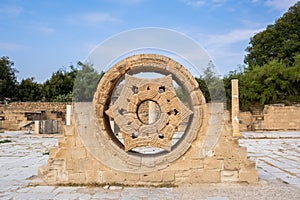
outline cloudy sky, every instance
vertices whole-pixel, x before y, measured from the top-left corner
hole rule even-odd
[[[52,72],[80,61],[84,61],[94,47],[113,35],[132,29],[146,27],[158,27],[170,29],[180,32],[191,38],[201,45],[211,57],[219,71],[223,75],[243,64],[243,60],[250,37],[263,30],[268,24],[272,24],[291,6],[295,4],[297,0],[172,0],[55,0],[0,0],[0,56],[7,56],[15,63],[15,67],[19,72],[19,79],[31,77],[35,77],[38,82],[43,82],[50,77]]]

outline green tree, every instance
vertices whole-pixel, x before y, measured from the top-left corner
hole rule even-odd
[[[231,99],[231,79],[239,79],[240,109],[244,111],[250,110],[251,106],[252,106],[258,103],[258,101],[262,108],[264,104],[283,103],[289,105],[300,102],[300,52],[295,57],[294,65],[287,68],[285,63],[274,60],[267,63],[262,66],[253,66],[250,71],[247,67],[242,71],[237,72],[237,71],[232,72],[224,78],[224,83],[226,88],[228,105],[230,105]]]
[[[70,67],[69,65],[69,70],[63,69],[61,69],[53,73],[50,79],[46,81],[43,85],[43,97],[44,95],[46,101],[71,101],[71,95],[73,88],[74,83],[77,73],[78,70],[71,65]]]
[[[93,99],[94,94],[98,85],[99,81],[103,75],[103,71],[100,75],[90,64],[86,63],[78,62],[78,67],[79,65],[81,69],[79,69],[77,75],[74,86],[73,91],[73,101],[85,102],[92,101]]]
[[[244,61],[251,69],[254,66],[262,66],[273,60],[280,62],[282,62],[288,66],[294,65],[295,59],[295,55],[300,52],[300,0],[295,5],[290,8],[283,16],[276,21],[274,25],[270,25],[263,31],[257,34],[250,39],[250,45],[246,48],[247,54]]]
[[[226,96],[223,82],[222,78],[217,75],[214,71],[214,66],[211,62],[206,69],[204,71],[203,75],[198,78],[196,78],[197,83],[198,82],[200,90],[201,90],[206,100],[206,102],[212,102],[210,101],[219,102],[224,102],[226,101],[225,96]]]
[[[3,57],[0,58],[0,101],[2,101],[6,99],[6,98],[13,99],[15,98],[16,92],[17,83],[16,76],[17,70],[13,68],[14,64],[12,61],[10,61],[8,57],[3,56]]]
[[[42,85],[36,82],[34,82],[34,78],[32,76],[31,78],[23,79],[19,85],[18,86],[18,100],[23,101],[38,101],[42,99]]]

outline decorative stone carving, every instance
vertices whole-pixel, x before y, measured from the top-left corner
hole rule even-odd
[[[176,95],[172,82],[172,76],[170,75],[162,78],[154,79],[141,79],[125,74],[125,84],[121,93],[121,94],[115,103],[106,112],[116,123],[120,127],[122,135],[124,139],[125,152],[134,148],[150,146],[155,147],[162,148],[168,151],[171,151],[171,141],[175,130],[177,130],[180,123],[186,118],[192,114],[192,111],[185,106]]]
[[[39,174],[49,184],[55,184],[59,183],[66,184],[70,183],[87,184],[91,183],[104,184],[153,185],[170,184],[176,185],[200,183],[235,182],[242,182],[257,183],[258,175],[255,169],[255,163],[248,160],[245,148],[239,147],[237,138],[232,138],[232,130],[228,123],[228,117],[224,111],[223,103],[206,104],[197,82],[189,72],[181,65],[168,57],[152,54],[142,54],[129,57],[117,63],[104,74],[95,93],[93,102],[78,102],[73,104],[73,112],[71,126],[64,126],[64,137],[60,138],[58,147],[51,149],[49,157],[48,165],[39,169]],[[146,71],[162,74],[163,78],[147,79],[136,78],[131,75]],[[136,148],[148,146],[162,148],[163,151],[152,155],[148,155],[135,151]],[[182,121],[188,122],[181,138],[175,145],[171,145],[171,138],[181,126]],[[184,105],[176,95],[173,85],[173,80],[184,89],[187,100]],[[115,136],[111,121],[118,125],[122,136],[124,140],[124,144]],[[116,86],[124,80],[125,82],[117,100],[112,100]]]

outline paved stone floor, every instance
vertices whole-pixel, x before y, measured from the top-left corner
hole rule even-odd
[[[108,186],[103,188],[95,187],[65,187],[43,186],[35,186],[31,184],[39,179],[36,176],[38,167],[47,163],[48,157],[47,153],[51,147],[56,145],[58,138],[46,136],[36,136],[25,134],[21,132],[6,132],[0,134],[0,141],[9,140],[4,143],[0,143],[0,199],[106,199],[120,199],[124,200],[145,199],[201,199],[216,200],[239,199],[300,199],[300,132],[275,132],[253,133],[251,132],[243,133],[244,138],[240,140],[240,145],[248,148],[250,158],[256,160],[260,180],[258,185],[238,184],[205,184],[189,186],[190,185],[172,188],[124,188],[112,186]]]

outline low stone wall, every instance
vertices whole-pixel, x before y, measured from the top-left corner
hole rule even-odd
[[[264,130],[268,131],[275,130],[300,130],[300,106],[285,106],[280,104],[276,104],[274,105],[266,105],[263,111],[262,115],[253,115],[249,112],[242,112],[239,114],[240,126],[240,130],[242,131],[253,130]]]
[[[0,112],[3,111],[24,111],[22,112],[31,111],[37,111],[35,112],[42,111],[50,110],[53,111],[58,111],[65,112],[66,108],[66,105],[71,103],[63,102],[13,102],[7,105],[0,105]]]
[[[51,102],[14,102],[7,105],[0,105],[0,129],[9,130],[13,131],[26,129],[28,128],[22,127],[28,123],[28,122],[38,120],[56,120],[60,123],[65,120],[66,110],[66,105],[69,103]],[[33,125],[31,130],[35,129]]]
[[[276,106],[273,105],[269,106],[265,106],[263,113],[263,119],[261,122],[261,129],[266,130],[300,130],[300,106]]]

